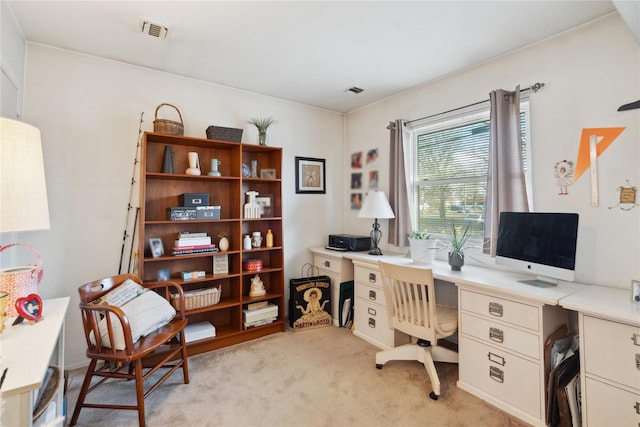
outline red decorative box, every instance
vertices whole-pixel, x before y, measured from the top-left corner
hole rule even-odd
[[[259,259],[248,259],[245,261],[243,261],[243,268],[244,270],[253,271],[261,270],[263,265],[263,261]]]

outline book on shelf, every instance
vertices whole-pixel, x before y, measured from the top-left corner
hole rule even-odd
[[[273,304],[268,304],[266,307],[258,308],[251,310],[247,309],[243,309],[243,321],[246,323],[250,323],[273,317],[277,317],[278,313],[278,306]]]
[[[216,331],[215,326],[208,322],[200,322],[191,324],[189,324],[184,328],[185,338],[186,342],[190,342],[203,339],[215,337],[216,335]]]
[[[247,304],[247,310],[251,311],[254,310],[261,308],[267,307],[269,304],[269,302],[267,301],[261,301],[259,302],[251,303]]]
[[[215,244],[207,244],[205,245],[201,245],[181,246],[175,246],[174,245],[173,250],[180,250],[199,249],[210,249],[215,248],[218,246]]]
[[[188,238],[207,237],[208,235],[206,231],[183,231],[178,233],[178,237],[179,239]]]
[[[202,254],[200,253],[217,253],[218,249],[215,247],[211,248],[189,249],[176,248],[172,251],[172,255],[176,256],[181,255]]]
[[[261,326],[275,322],[277,320],[277,316],[273,317],[270,317],[260,320],[249,322],[243,322],[243,325],[245,329],[249,329],[255,327]]]
[[[212,244],[211,236],[205,236],[203,237],[191,237],[179,238],[175,241],[174,246],[178,247],[183,246],[191,246],[208,245]]]

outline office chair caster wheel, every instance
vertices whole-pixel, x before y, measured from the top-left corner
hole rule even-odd
[[[438,400],[438,398],[439,396],[432,391],[431,393],[430,391],[429,397],[433,400]]]
[[[381,364],[376,364],[376,368],[378,369],[382,369],[383,365]]]

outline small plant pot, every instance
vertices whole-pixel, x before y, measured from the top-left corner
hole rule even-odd
[[[413,261],[417,263],[431,264],[434,260],[437,248],[438,241],[435,239],[409,239],[410,249],[410,256]]]
[[[450,266],[452,271],[461,271],[461,269],[464,264],[464,254],[460,252],[449,252],[448,257],[448,262]]]

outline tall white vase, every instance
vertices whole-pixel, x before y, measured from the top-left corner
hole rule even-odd
[[[192,175],[201,175],[201,173],[198,154],[197,152],[188,152],[188,155],[189,167],[186,171],[185,174]]]

